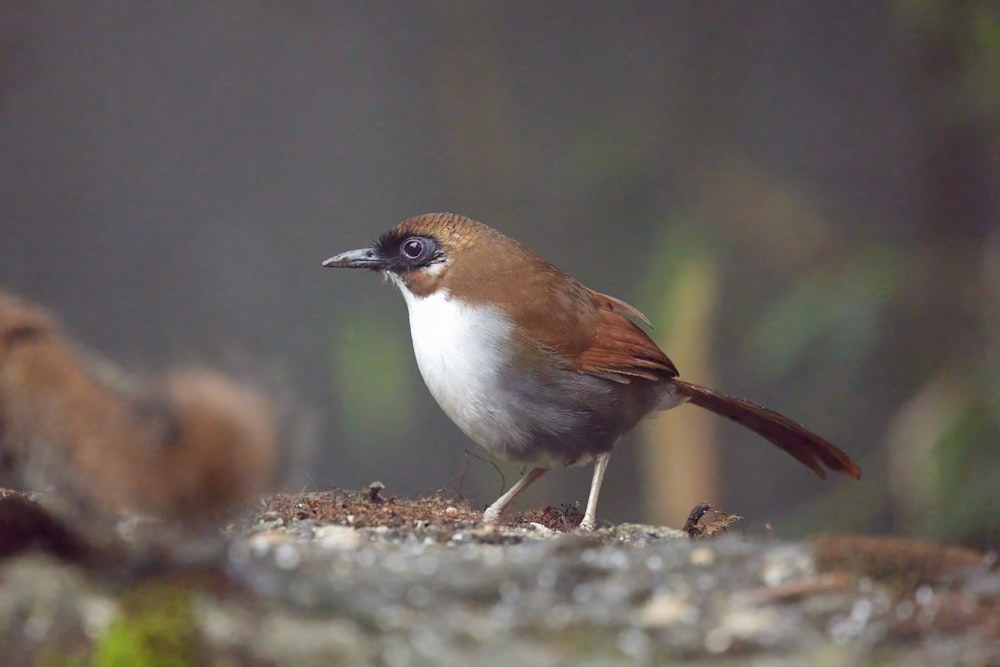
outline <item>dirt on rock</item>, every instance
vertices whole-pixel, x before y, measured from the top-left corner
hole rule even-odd
[[[603,525],[589,534],[575,530],[582,515],[576,505],[513,513],[497,526],[483,526],[479,509],[442,493],[415,500],[393,496],[375,482],[364,489],[280,494],[263,499],[255,510],[220,533],[189,533],[169,524],[153,522],[121,530],[113,549],[90,542],[90,531],[21,496],[0,504],[0,542],[15,546],[0,556],[0,651],[5,665],[70,664],[98,667],[114,664],[229,664],[298,666],[324,664],[375,665],[647,665],[796,664],[931,664],[949,666],[1000,663],[1000,578],[995,555],[895,538],[828,536],[801,543],[723,533],[737,517],[698,506],[686,531],[639,524]]]

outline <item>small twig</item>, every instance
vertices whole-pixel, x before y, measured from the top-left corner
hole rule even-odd
[[[372,481],[367,488],[368,498],[373,504],[380,504],[385,502],[384,498],[380,496],[381,492],[384,490],[385,486],[381,481]]]
[[[693,539],[714,537],[727,532],[730,525],[742,519],[740,516],[727,514],[713,509],[708,501],[703,501],[693,508],[684,526],[685,532]],[[707,514],[711,514],[710,520],[702,521]]]
[[[468,459],[471,458],[485,462],[492,466],[500,478],[501,485],[499,493],[502,494],[506,488],[506,480],[504,475],[493,459],[484,457],[468,450],[464,450],[467,458],[460,473],[462,474],[464,480],[464,475],[468,468]]]
[[[485,462],[491,466],[500,478],[500,485],[499,494],[501,494],[505,491],[507,486],[505,476],[492,457],[487,458],[476,454],[470,454],[472,457]]]
[[[713,509],[708,501],[702,501],[693,508],[684,524],[683,529],[692,539],[702,535],[702,529],[699,525],[699,522],[706,513]]]
[[[464,499],[462,488],[464,481],[469,469],[469,464],[470,454],[468,450],[464,450],[465,456],[462,464],[458,471],[448,480],[448,487],[452,489],[458,499]]]

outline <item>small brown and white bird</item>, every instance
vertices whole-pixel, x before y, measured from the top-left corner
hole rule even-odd
[[[650,324],[637,309],[620,300],[589,289],[518,242],[485,225],[452,213],[432,213],[406,220],[381,236],[373,247],[340,253],[322,262],[325,267],[380,270],[400,288],[407,305],[416,360],[423,379],[440,407],[468,437],[502,459],[530,466],[526,474],[484,512],[484,520],[491,524],[520,492],[551,469],[595,462],[592,483],[581,529],[593,530],[600,487],[615,443],[649,413],[690,402],[751,429],[825,478],[825,468],[858,479],[862,471],[845,452],[787,417],[744,400],[678,379],[675,366],[638,324]]]

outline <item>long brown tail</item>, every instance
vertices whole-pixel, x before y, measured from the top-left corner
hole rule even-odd
[[[702,386],[675,379],[671,380],[682,395],[691,403],[736,422],[760,435],[811,469],[821,478],[826,479],[824,467],[855,479],[861,479],[861,470],[848,454],[823,438],[781,414],[737,397],[730,396]]]

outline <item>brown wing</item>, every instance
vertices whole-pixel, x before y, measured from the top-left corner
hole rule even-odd
[[[590,290],[592,296],[595,297],[602,307],[627,317],[634,321],[636,320],[650,328],[655,328],[644,314],[636,308],[625,302],[609,295]]]
[[[454,266],[449,273],[464,272],[462,283],[504,292],[510,305],[507,312],[519,326],[519,334],[554,351],[565,364],[574,370],[625,384],[636,378],[655,382],[675,377],[678,373],[672,362],[635,322],[649,323],[640,311],[623,301],[591,290],[557,268],[522,250],[510,254],[504,271],[491,270],[484,274],[482,262]],[[473,299],[486,297],[474,294]]]
[[[578,369],[583,372],[623,383],[629,383],[634,378],[656,381],[676,377],[678,373],[673,363],[657,345],[630,317],[649,322],[642,313],[627,303],[600,293],[589,291],[596,306],[596,321],[593,328],[594,334],[577,358]]]

